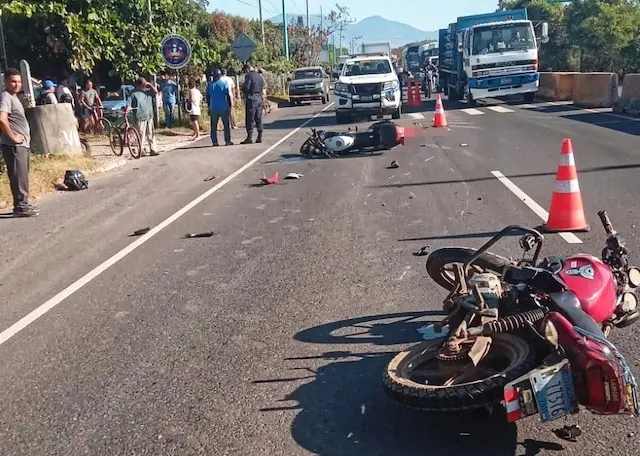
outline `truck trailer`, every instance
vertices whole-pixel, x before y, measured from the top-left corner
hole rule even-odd
[[[465,98],[470,106],[474,106],[476,101],[483,98],[494,98],[522,94],[527,101],[533,101],[539,86],[540,75],[538,69],[538,48],[540,44],[548,42],[548,24],[542,21],[540,38],[536,37],[534,25],[528,18],[526,9],[518,9],[471,16],[460,17],[447,28],[439,30],[439,66],[440,84],[449,100],[460,100]]]

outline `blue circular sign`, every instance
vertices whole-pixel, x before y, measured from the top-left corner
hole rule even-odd
[[[170,34],[165,37],[162,42],[161,49],[163,57],[166,63],[167,67],[174,69],[181,69],[189,63],[191,56],[191,47],[187,39],[181,35],[175,34]]]

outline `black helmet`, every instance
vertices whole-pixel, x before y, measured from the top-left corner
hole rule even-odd
[[[222,74],[220,69],[214,69],[212,73],[214,80],[220,79],[220,78]]]
[[[75,191],[86,189],[88,188],[88,181],[82,172],[75,170],[66,170],[64,178],[64,184],[68,190]]]

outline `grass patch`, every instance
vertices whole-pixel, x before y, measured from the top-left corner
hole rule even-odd
[[[51,193],[56,191],[56,185],[62,184],[64,176],[66,170],[75,169],[82,171],[87,176],[91,176],[98,170],[99,166],[98,162],[92,157],[86,156],[77,156],[73,157],[63,156],[56,156],[44,157],[31,154],[30,179],[30,199],[35,201],[41,196]],[[8,177],[5,173],[0,176],[0,208],[11,207],[13,198],[10,189]]]

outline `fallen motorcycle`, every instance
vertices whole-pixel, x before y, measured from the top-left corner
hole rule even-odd
[[[385,391],[391,399],[405,406],[428,411],[457,411],[504,405],[510,423],[537,413],[543,423],[579,411],[579,404],[594,413],[640,415],[636,381],[624,358],[606,338],[611,328],[628,326],[640,318],[634,291],[640,284],[640,270],[628,264],[628,251],[614,230],[605,210],[598,213],[607,234],[606,246],[602,252],[602,260],[586,254],[579,254],[564,258],[546,258],[538,262],[544,239],[538,231],[516,225],[508,226],[477,250],[462,248],[443,248],[430,253],[426,265],[429,276],[450,292],[442,304],[447,316],[440,322],[421,329],[425,341],[396,355],[387,366],[383,376]],[[515,231],[526,233],[519,241],[524,253],[522,260],[514,261],[489,253],[488,249],[501,239]],[[533,258],[525,259],[532,250]]]
[[[387,150],[404,143],[404,128],[390,121],[379,121],[371,125],[366,131],[356,131],[335,132],[313,129],[312,127],[310,137],[301,145],[300,154],[309,158],[328,158],[370,151]]]

